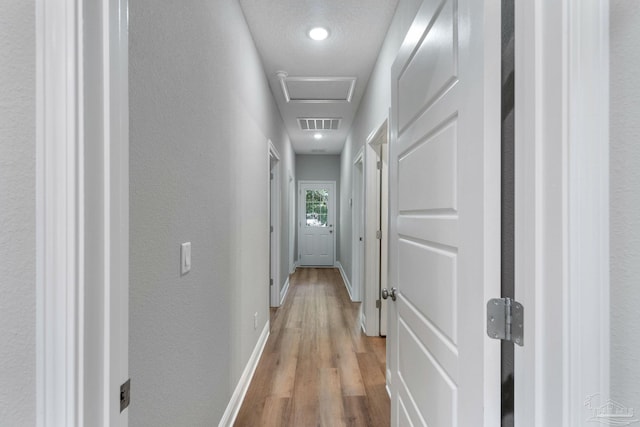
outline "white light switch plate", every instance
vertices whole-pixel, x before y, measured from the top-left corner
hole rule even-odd
[[[181,244],[181,274],[185,274],[190,271],[191,267],[191,242],[186,242]]]

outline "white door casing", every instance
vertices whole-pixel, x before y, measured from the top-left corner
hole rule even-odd
[[[397,301],[390,304],[388,334],[392,425],[465,426],[500,426],[500,343],[487,337],[485,330],[485,303],[500,294],[500,3],[481,0],[424,0],[392,66],[392,101],[390,151],[390,233],[389,286],[397,288]]]
[[[299,236],[300,266],[335,266],[335,235],[336,231],[335,220],[335,181],[299,181]],[[307,200],[308,193],[312,200]]]
[[[270,218],[269,222],[270,262],[269,272],[270,294],[270,307],[280,307],[280,288],[281,284],[280,273],[280,227],[281,223],[280,206],[280,176],[279,172],[280,162],[280,156],[271,140],[268,140],[269,182],[268,186],[269,196],[269,212]]]
[[[525,305],[525,346],[515,348],[515,424],[520,427],[558,425],[574,427],[610,422],[603,412],[599,420],[587,421],[594,416],[593,411],[609,398],[609,200],[609,73],[609,28],[608,1],[543,0],[515,3],[515,32],[516,54],[515,72],[516,190],[516,299]],[[618,402],[629,406],[633,402]]]
[[[289,171],[288,178],[288,191],[289,203],[288,214],[289,242],[289,274],[294,273],[295,269],[295,227],[296,220],[295,187],[295,183],[291,171]]]
[[[364,175],[363,148],[361,148],[356,155],[353,163],[352,184],[352,223],[353,273],[351,283],[352,288],[350,292],[352,301],[361,301],[367,298],[367,294],[364,288],[365,275],[364,272],[364,254],[365,240],[364,225],[365,221],[364,204],[364,187],[365,189]],[[361,307],[362,326],[366,332],[366,314]]]
[[[37,180],[36,234],[37,244],[36,373],[37,427],[86,425],[124,427],[128,426],[128,409],[120,409],[120,387],[128,378],[129,211],[128,66],[128,0],[105,0],[94,2],[71,0],[37,0],[36,5],[37,123],[36,160]]]
[[[368,210],[367,214],[371,218],[366,222],[373,227],[369,230],[367,243],[372,246],[368,252],[369,256],[367,266],[373,271],[369,272],[372,299],[366,301],[371,311],[376,312],[375,327],[369,329],[373,335],[387,336],[388,301],[380,298],[381,288],[387,288],[388,274],[388,118],[383,123],[371,132],[367,140],[368,152],[371,156],[371,160],[366,163],[371,169],[371,179],[367,183]],[[377,299],[380,299],[380,306],[375,305]]]

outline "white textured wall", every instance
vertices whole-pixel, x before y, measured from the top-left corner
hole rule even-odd
[[[351,131],[341,155],[341,202],[343,206],[348,206],[349,198],[352,198],[352,174],[353,162],[355,155],[365,142],[370,133],[380,126],[388,115],[391,104],[391,67],[406,33],[410,26],[422,0],[400,0],[383,44],[373,72],[353,123]],[[342,227],[339,244],[340,261],[350,281],[352,280],[352,209],[342,209],[340,216],[340,223]]]
[[[132,385],[130,426],[212,426],[218,423],[268,317],[268,181],[267,138],[271,138],[283,158],[281,177],[294,168],[292,151],[238,3],[234,1],[188,0],[138,0],[130,2],[130,174],[131,201],[130,370]],[[192,271],[182,277],[179,272],[179,246],[184,241],[192,242]],[[257,311],[259,327],[254,331],[253,314]]]
[[[35,194],[35,5],[33,0],[7,0],[0,7],[0,254],[0,426],[35,426]]]
[[[611,45],[610,58],[610,101],[610,141],[611,254],[611,395],[613,399],[628,407],[635,408],[636,412],[640,411],[640,119],[640,85],[637,74],[640,69],[640,2],[625,0],[612,0],[610,4],[610,41]]]

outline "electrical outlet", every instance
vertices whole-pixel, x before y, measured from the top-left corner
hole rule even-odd
[[[258,324],[258,312],[255,312],[254,315],[254,330],[257,330]]]

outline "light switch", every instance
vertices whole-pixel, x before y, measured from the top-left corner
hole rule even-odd
[[[185,274],[190,271],[191,265],[191,242],[186,242],[181,244],[181,274]]]

